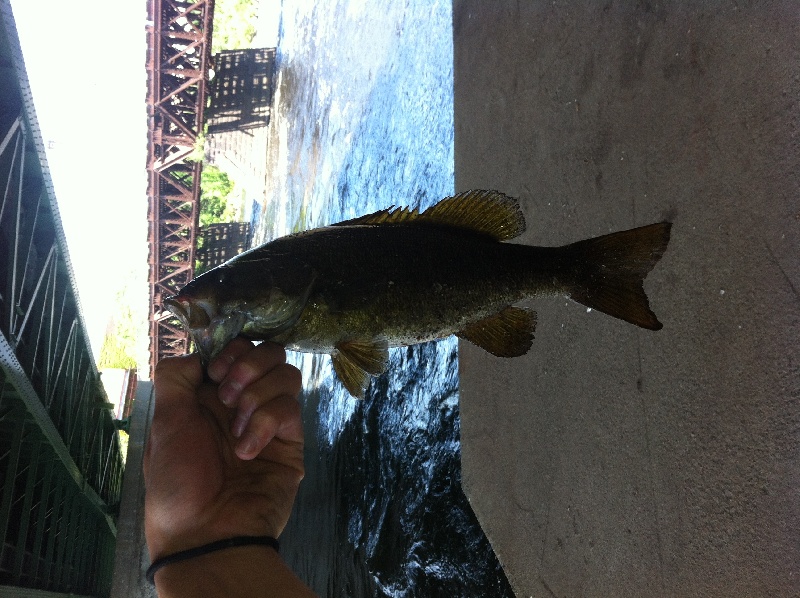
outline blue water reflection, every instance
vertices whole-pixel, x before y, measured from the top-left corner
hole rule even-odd
[[[295,571],[322,596],[512,596],[510,587],[460,488],[460,465],[457,342],[451,339],[392,351],[389,371],[371,384],[364,401],[353,400],[335,380],[329,358],[296,354],[291,358],[303,371],[306,390],[303,399],[307,443],[306,460],[307,471],[290,525],[284,533],[282,553]],[[257,242],[396,205],[426,207],[453,192],[453,144],[452,17],[450,1],[366,2],[339,0],[323,3],[283,0],[275,106],[270,132],[268,196],[255,236]]]

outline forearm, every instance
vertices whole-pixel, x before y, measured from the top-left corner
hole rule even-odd
[[[314,597],[313,592],[299,580],[283,561],[277,552],[271,548],[263,546],[243,546],[218,551],[165,566],[156,573],[155,580],[159,598],[217,598]]]

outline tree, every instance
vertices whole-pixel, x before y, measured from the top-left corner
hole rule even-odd
[[[101,349],[98,365],[99,369],[115,368],[122,369],[137,369],[137,363],[134,357],[130,355],[127,339],[120,337],[116,331],[111,332],[107,332]]]
[[[137,368],[137,357],[142,351],[144,341],[147,337],[146,316],[140,312],[142,307],[136,292],[140,290],[141,275],[132,270],[128,283],[116,293],[116,313],[109,323],[98,360],[98,368],[103,369],[108,368],[131,369]]]
[[[233,191],[234,185],[227,174],[214,165],[205,165],[202,172],[201,183],[200,212],[200,226],[207,226],[211,224],[230,220],[233,208],[229,203],[229,197]]]
[[[212,52],[217,54],[220,50],[249,48],[256,33],[255,25],[257,21],[258,13],[257,4],[252,0],[215,0],[212,45]]]

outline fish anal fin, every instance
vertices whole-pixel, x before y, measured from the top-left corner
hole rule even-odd
[[[340,381],[350,394],[357,399],[363,399],[370,377],[365,371],[355,365],[339,353],[336,352],[331,355],[334,370]]]
[[[482,190],[472,190],[444,199],[421,213],[416,209],[402,208],[391,208],[339,223],[334,226],[399,224],[410,223],[430,223],[458,227],[485,234],[499,241],[503,241],[517,237],[525,230],[525,220],[517,200],[496,191]]]
[[[338,342],[331,356],[334,370],[342,383],[351,395],[359,399],[363,399],[370,377],[379,375],[386,370],[388,363],[388,342],[382,338],[368,341],[356,340]]]
[[[493,355],[500,357],[516,357],[526,354],[531,347],[537,320],[535,311],[514,307],[507,307],[499,313],[469,325],[457,333],[458,337],[468,341],[482,348]]]

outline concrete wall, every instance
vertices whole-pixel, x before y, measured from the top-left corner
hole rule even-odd
[[[520,197],[529,226],[521,242],[554,246],[667,218],[674,222],[671,246],[644,286],[665,329],[652,334],[560,298],[535,302],[540,322],[533,348],[526,357],[502,361],[462,342],[461,398],[464,482],[468,496],[519,596],[795,596],[800,594],[800,297],[800,128],[800,11],[795,2],[530,2],[454,0],[456,163],[456,189],[495,188]]]
[[[143,458],[155,404],[152,381],[139,380],[133,405],[127,457],[117,530],[117,543],[111,597],[116,598],[157,598],[154,586],[146,581],[145,574],[150,562],[144,534],[144,506],[145,492],[143,476]]]

